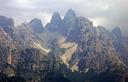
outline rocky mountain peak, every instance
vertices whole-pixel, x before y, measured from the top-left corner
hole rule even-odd
[[[5,31],[5,32],[9,33],[10,36],[12,36],[12,32],[13,32],[12,28],[14,27],[14,20],[10,18],[4,17],[6,16],[0,16],[0,25]]]
[[[121,39],[122,35],[121,29],[119,27],[115,27],[112,31],[113,34],[119,39]]]
[[[78,27],[84,27],[84,29],[86,25],[86,28],[92,28],[93,26],[92,22],[88,19],[84,17],[79,17],[77,20]]]
[[[70,78],[70,76],[74,78],[77,77],[76,80],[80,75],[80,80],[77,81],[70,81],[73,82],[87,82],[84,80],[82,81],[81,79],[83,79],[83,75],[88,76],[91,72],[92,70],[92,74],[96,73],[100,73],[105,71],[117,69],[125,69],[128,65],[128,55],[127,57],[128,49],[127,45],[128,43],[128,38],[123,39],[121,31],[118,27],[112,30],[112,32],[109,32],[105,27],[99,26],[95,28],[90,20],[84,17],[77,17],[74,10],[71,9],[70,8],[64,17],[64,19],[61,19],[60,13],[56,12],[55,12],[52,17],[51,21],[44,29],[40,19],[35,18],[33,19],[28,23],[24,23],[19,26],[15,28],[11,28],[15,25],[14,24],[12,19],[1,16],[0,17],[0,71],[1,69],[3,64],[9,62],[10,65],[15,67],[16,71],[16,74],[20,76],[24,76],[25,79],[29,79],[32,78],[32,81],[40,81],[40,79],[45,78],[47,74],[48,73],[50,72],[61,73],[67,76],[66,77]],[[11,29],[13,30],[13,38],[9,36],[11,31]],[[93,81],[88,81],[91,82],[95,82]],[[50,81],[48,82],[52,82],[54,81]],[[94,78],[94,75],[90,75],[93,76]]]
[[[10,18],[8,18],[4,16],[0,16],[0,26],[4,27],[4,28],[8,27],[9,28],[14,27],[14,20]]]
[[[74,10],[70,9],[69,9],[64,17],[64,21],[68,21],[72,20],[76,18],[76,14]]]
[[[81,37],[84,33],[82,32],[86,32],[90,33],[88,32],[93,33],[95,32],[91,21],[90,22],[87,18],[83,17],[77,17],[76,21],[75,19],[73,23],[72,21],[72,24],[68,26],[72,29],[67,28],[70,30],[70,31],[68,35],[68,38],[66,38],[70,41],[74,41],[73,42],[79,43],[81,39]],[[82,33],[83,33],[83,34],[82,35]]]
[[[46,25],[46,29],[51,32],[61,32],[62,26],[63,26],[61,17],[59,13],[57,12],[56,11],[53,15],[51,20],[49,24]]]
[[[37,33],[42,32],[43,32],[43,27],[42,23],[40,19],[35,18],[31,20],[30,23],[31,28],[32,26],[33,31]]]
[[[51,22],[52,23],[58,22],[59,24],[62,20],[60,14],[57,12],[55,12],[52,17]]]

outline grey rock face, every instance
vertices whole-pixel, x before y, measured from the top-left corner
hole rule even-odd
[[[64,36],[70,35],[69,34],[69,32],[74,28],[75,28],[77,17],[75,13],[76,12],[71,9],[69,9],[64,17],[63,21],[64,25]]]
[[[44,54],[40,52],[40,50],[33,48],[28,48],[21,51],[21,56],[19,62],[17,66],[17,72],[19,76],[22,76],[26,78],[31,78],[36,79],[40,78],[42,76],[43,77],[42,73],[43,74],[46,75],[44,74],[50,70],[49,66],[49,62],[47,58]],[[37,76],[38,78],[36,78]]]
[[[75,13],[72,9],[69,9],[65,16],[64,15],[64,19],[62,21],[58,13],[55,13],[52,18],[52,19],[47,28],[47,29],[56,28],[51,31],[52,32],[58,32],[64,36],[65,37],[67,42],[74,42],[77,44],[78,44],[77,50],[73,53],[72,58],[71,58],[68,63],[70,67],[70,65],[75,65],[77,66],[79,70],[84,70],[87,68],[103,71],[102,68],[105,70],[109,68],[114,66],[115,65],[120,65],[121,63],[121,62],[118,56],[114,47],[114,42],[112,38],[113,38],[112,35],[114,34],[112,34],[103,27],[100,26],[95,28],[94,27],[91,21],[90,22],[87,18],[81,17],[77,17]],[[54,47],[55,49],[51,52],[54,53],[57,49],[56,56],[58,53],[58,59],[60,54],[61,55],[62,54],[61,49]],[[59,27],[60,26],[63,25],[61,31]],[[60,22],[61,21],[63,22]]]
[[[121,56],[121,53],[125,52],[124,51],[123,45],[122,42],[123,41],[122,38],[123,40],[122,33],[119,27],[117,27],[112,30],[113,40],[114,42],[113,43],[115,48],[119,55],[120,54]]]
[[[87,32],[93,32],[91,33],[95,32],[93,29],[92,21],[91,23],[87,18],[81,17],[77,18],[75,21],[74,19],[75,23],[74,21],[74,26],[71,25],[72,29],[72,31],[71,29],[68,36],[67,34],[67,39],[70,41],[78,43],[80,42],[82,34],[82,32],[86,31]]]
[[[128,61],[127,59],[128,57],[127,53],[127,49],[126,45],[127,47],[127,42],[125,42],[126,38],[127,37],[123,37],[122,34],[121,29],[118,27],[114,28],[112,31],[112,33],[113,37],[112,35],[113,40],[113,44],[116,51],[121,58],[124,63],[128,65]]]
[[[8,50],[7,47],[0,45],[0,69],[3,67],[1,66],[7,63],[8,54]]]
[[[123,61],[119,59],[116,47],[114,47],[117,39],[121,39],[122,36],[120,30],[118,29],[113,30],[113,34],[105,29],[105,28],[100,26],[95,28],[94,27],[91,21],[84,17],[77,17],[75,13],[72,9],[69,9],[67,13],[64,17],[64,19],[61,19],[60,15],[58,13],[54,13],[52,17],[51,21],[43,30],[43,26],[40,19],[34,19],[30,22],[26,24],[22,24],[22,25],[14,29],[14,33],[12,33],[16,36],[14,38],[9,40],[8,36],[5,37],[5,40],[1,40],[2,44],[8,40],[11,44],[13,40],[16,41],[16,46],[18,46],[18,54],[20,54],[17,67],[17,73],[22,76],[26,77],[28,79],[32,78],[39,79],[39,78],[44,76],[47,72],[48,71],[58,70],[59,68],[59,63],[66,64],[63,66],[67,66],[66,70],[67,69],[72,69],[73,66],[79,69],[77,70],[80,71],[85,71],[89,69],[93,69],[97,71],[103,71],[115,66],[115,65],[120,66],[121,66]],[[1,35],[6,36],[8,32],[9,34],[10,32],[11,25],[13,28],[13,24],[10,19],[5,19],[5,17],[0,17],[0,24],[1,28],[7,32],[7,33],[5,35],[1,34]],[[48,45],[45,46],[50,49],[45,49],[43,45],[44,40]],[[5,50],[5,55],[6,53],[6,48],[0,46],[1,51]],[[1,58],[5,58],[6,59],[2,61],[5,62],[7,58],[6,55]],[[114,37],[118,38],[116,39],[112,38]],[[0,35],[0,39],[2,39],[2,36],[1,37]],[[116,46],[119,47],[121,46]]]
[[[75,11],[74,11],[71,9],[70,8],[64,17],[64,19],[61,18],[58,12],[56,12],[54,13],[50,22],[50,23],[47,24],[46,29],[51,32],[59,32],[61,35],[66,36],[67,36],[72,29],[75,28],[76,23],[75,25],[77,17],[76,16]]]
[[[63,24],[62,25],[62,20],[59,13],[57,12],[55,12],[52,17],[51,21],[50,22],[46,27],[47,30],[51,32],[57,32],[61,33],[62,32],[62,28]]]
[[[9,34],[11,37],[13,32],[12,28],[14,27],[14,23],[13,19],[2,16],[0,16],[0,27],[2,27],[5,31],[5,32],[9,33]]]
[[[81,17],[82,18],[78,18],[77,24],[77,28],[81,29],[76,31],[80,31],[78,35],[77,33],[74,35],[73,33],[74,37],[79,36],[79,39],[78,37],[75,39],[79,40],[77,41],[79,45],[78,44],[78,48],[75,54],[75,56],[73,56],[71,62],[69,63],[73,64],[73,63],[76,64],[78,62],[78,64],[77,65],[79,70],[83,70],[87,68],[94,69],[94,70],[98,70],[102,71],[114,66],[115,64],[120,65],[120,61],[115,50],[114,49],[112,39],[111,35],[110,35],[111,33],[105,29],[106,28],[100,27],[94,28],[91,22],[85,18]],[[70,32],[72,33],[74,32]],[[75,63],[74,62],[75,62],[77,62]]]
[[[66,22],[71,21],[76,18],[76,14],[74,10],[70,9],[69,9],[64,17],[63,21],[64,20]]]
[[[7,63],[13,65],[11,66],[16,66],[17,62],[18,62],[17,57],[18,59],[17,55],[18,56],[16,52],[18,51],[17,46],[16,48],[17,44],[16,46],[15,42],[12,37],[10,37],[8,33],[5,32],[3,28],[0,28],[0,40],[1,50],[1,54],[0,59],[1,57],[1,62],[4,61],[4,62],[0,64],[3,65],[1,64],[6,64]]]
[[[34,18],[36,19],[34,19],[30,21],[30,25],[32,28],[34,32],[39,33],[43,32],[44,29],[42,23],[40,19]]]
[[[120,28],[118,27],[114,28],[112,31],[113,35],[117,37],[118,40],[122,39],[122,33]]]

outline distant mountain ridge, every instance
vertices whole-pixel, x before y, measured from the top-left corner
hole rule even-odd
[[[70,8],[62,20],[61,15],[57,12],[54,13],[50,22],[44,27],[41,21],[41,20],[36,18],[31,20],[30,22],[21,24],[21,25],[16,27],[15,28],[13,19],[2,16],[0,16],[0,55],[2,59],[3,57],[3,61],[0,61],[0,70],[3,70],[1,66],[7,63],[14,67],[16,69],[16,73],[20,76],[22,76],[27,79],[34,78],[32,79],[38,80],[45,77],[46,74],[50,72],[62,72],[63,74],[67,74],[70,70],[72,73],[76,72],[85,74],[92,70],[93,70],[97,73],[104,72],[110,69],[114,70],[112,69],[118,68],[122,70],[127,70],[128,62],[127,60],[128,56],[128,47],[127,41],[128,43],[128,38],[124,38],[122,35],[120,28],[114,28],[111,32],[109,31],[105,28],[101,26],[95,27],[93,26],[93,22],[88,19],[84,17],[78,17],[75,12],[75,11],[71,9]],[[12,60],[14,61],[9,62],[8,59]]]

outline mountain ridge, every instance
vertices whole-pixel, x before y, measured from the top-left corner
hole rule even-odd
[[[128,66],[127,60],[128,56],[127,55],[127,49],[128,51],[127,45],[128,39],[123,37],[120,29],[118,28],[113,29],[111,32],[102,26],[94,27],[93,24],[88,18],[84,17],[79,17],[76,15],[74,10],[70,9],[69,9],[63,19],[60,17],[59,13],[55,12],[52,17],[51,21],[45,28],[41,22],[41,20],[36,18],[31,20],[30,22],[21,24],[21,25],[14,28],[12,27],[15,27],[13,21],[10,25],[10,21],[8,18],[0,16],[0,44],[6,44],[0,47],[1,53],[5,51],[6,55],[1,54],[5,61],[0,63],[2,69],[2,65],[7,63],[14,67],[16,69],[16,73],[20,76],[22,76],[27,79],[31,78],[37,80],[43,78],[50,72],[68,74],[69,71],[71,74],[77,72],[77,74],[83,73],[85,75],[89,72],[93,70],[95,74],[96,73],[102,73],[108,70],[119,69],[124,71],[127,70],[127,64]],[[15,46],[14,49],[15,48],[14,52],[10,51],[7,51],[7,46],[4,46],[7,45],[11,46],[11,45]],[[15,60],[15,63],[10,63],[7,61],[8,57],[11,61],[11,59]],[[5,29],[8,29],[12,31],[8,31]],[[13,47],[10,47],[11,50],[13,49]],[[3,23],[2,20],[6,20]],[[37,76],[39,78],[34,78]]]

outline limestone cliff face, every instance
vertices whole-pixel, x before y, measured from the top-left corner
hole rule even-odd
[[[40,19],[34,18],[36,19],[32,19],[29,23],[32,28],[33,32],[38,33],[42,33],[44,29],[42,23]]]
[[[55,54],[56,55],[56,59],[59,60],[65,64],[66,64],[69,69],[73,70],[84,71],[87,69],[93,69],[98,71],[102,71],[107,70],[107,69],[115,66],[115,65],[119,66],[122,65],[122,61],[120,61],[120,58],[117,53],[113,44],[115,42],[112,40],[112,36],[111,32],[107,31],[104,27],[99,26],[95,28],[93,26],[92,22],[87,19],[88,18],[82,17],[77,17],[72,10],[69,10],[67,14],[65,16],[63,20],[62,20],[64,25],[63,29],[67,30],[67,33],[69,34],[64,35],[64,40],[63,40],[59,42],[56,41],[63,39],[61,38],[55,38],[59,40],[53,40],[55,41],[51,42],[51,45],[53,45],[52,43],[54,42],[58,45],[54,45],[51,52]],[[56,32],[58,32],[59,30],[60,29],[56,29]],[[68,20],[69,17],[71,20]],[[61,32],[60,35],[63,35]],[[66,24],[64,23],[69,22]],[[49,27],[48,27],[49,29],[51,28]],[[67,15],[68,17],[66,17]],[[68,24],[69,26],[67,26]],[[68,29],[66,28],[68,27]],[[53,20],[52,21],[53,23]],[[54,28],[54,25],[53,26]],[[52,34],[52,31],[51,32]]]
[[[59,33],[63,32],[63,26],[61,17],[59,13],[57,12],[56,11],[53,15],[51,20],[50,23],[49,22],[46,26],[46,31],[55,32],[59,32]]]
[[[0,27],[2,27],[5,31],[5,32],[9,34],[9,36],[12,36],[13,33],[14,23],[13,19],[5,17],[6,16],[0,16]]]
[[[1,26],[0,31],[0,57],[1,61],[0,62],[0,66],[1,66],[7,63],[9,64],[16,65],[17,61],[16,52],[15,48],[16,50],[16,46],[14,40],[10,37],[8,33],[7,34]]]
[[[128,50],[127,45],[128,47],[127,41],[128,41],[127,37],[123,37],[121,30],[119,27],[117,27],[113,29],[111,33],[112,33],[112,38],[114,47],[116,51],[120,57],[123,62],[128,65],[128,59],[127,61],[128,56],[127,52],[128,52],[127,48]]]
[[[111,33],[104,28],[105,27],[100,27],[94,28],[91,21],[90,22],[87,18],[81,17],[77,19],[76,24],[76,28],[75,26],[71,32],[70,30],[70,35],[68,36],[67,41],[69,41],[73,42],[73,41],[77,44],[78,44],[77,48],[72,54],[72,55],[68,61],[68,65],[71,69],[73,68],[74,70],[74,65],[76,69],[75,70],[83,71],[88,68],[91,69],[102,71],[114,66],[115,65],[121,65],[121,62],[113,46],[113,42],[112,40]]]
[[[26,78],[31,78],[35,79],[33,78],[38,79],[39,77],[43,77],[45,74],[46,73],[50,70],[50,62],[46,56],[47,55],[43,55],[45,54],[43,53],[39,50],[35,48],[27,48],[23,50],[22,50],[20,54],[21,54],[20,57],[19,62],[17,66],[17,74]]]
[[[60,15],[57,13],[54,14],[48,26],[44,32],[45,34],[45,31],[49,31],[47,29],[51,30],[55,27],[54,31],[51,31],[49,32],[54,34],[55,32],[59,34],[57,35],[63,35],[59,37],[54,36],[57,37],[49,43],[51,45],[50,50],[51,48],[50,55],[51,53],[54,54],[56,56],[56,60],[64,63],[69,69],[73,70],[84,71],[87,69],[93,69],[99,71],[103,71],[115,66],[115,65],[119,66],[123,66],[124,64],[124,63],[121,59],[120,61],[120,57],[117,52],[114,46],[113,35],[112,33],[107,30],[103,27],[99,26],[95,28],[93,25],[93,23],[91,21],[84,17],[77,17],[74,11],[70,9],[69,9],[65,16],[64,15],[64,19],[61,19]],[[62,38],[63,36],[64,40]],[[60,29],[61,27],[61,31]],[[60,22],[62,23],[59,23]]]
[[[5,47],[1,45],[0,46],[0,71],[2,68],[2,64],[3,66],[6,62],[7,64],[8,53],[8,49]]]
[[[4,17],[0,17],[0,65],[2,68],[2,64],[7,63],[14,67],[17,71],[16,73],[20,76],[22,76],[28,79],[35,78],[33,79],[39,80],[43,77],[49,72],[53,72],[61,70],[65,70],[62,72],[66,72],[68,70],[76,71],[79,73],[83,72],[85,73],[90,70],[92,69],[95,71],[102,72],[108,69],[110,69],[117,66],[122,68],[127,67],[127,57],[127,53],[128,49],[126,44],[128,43],[128,39],[126,38],[122,38],[121,32],[119,29],[115,29],[111,32],[110,32],[103,27],[102,26],[94,27],[92,22],[88,19],[84,17],[78,17],[72,9],[71,10],[70,8],[62,20],[61,16],[57,12],[53,15],[50,23],[46,25],[47,26],[43,28],[43,24],[42,24],[40,19],[34,19],[28,23],[24,23],[14,28],[13,21],[14,20]]]

